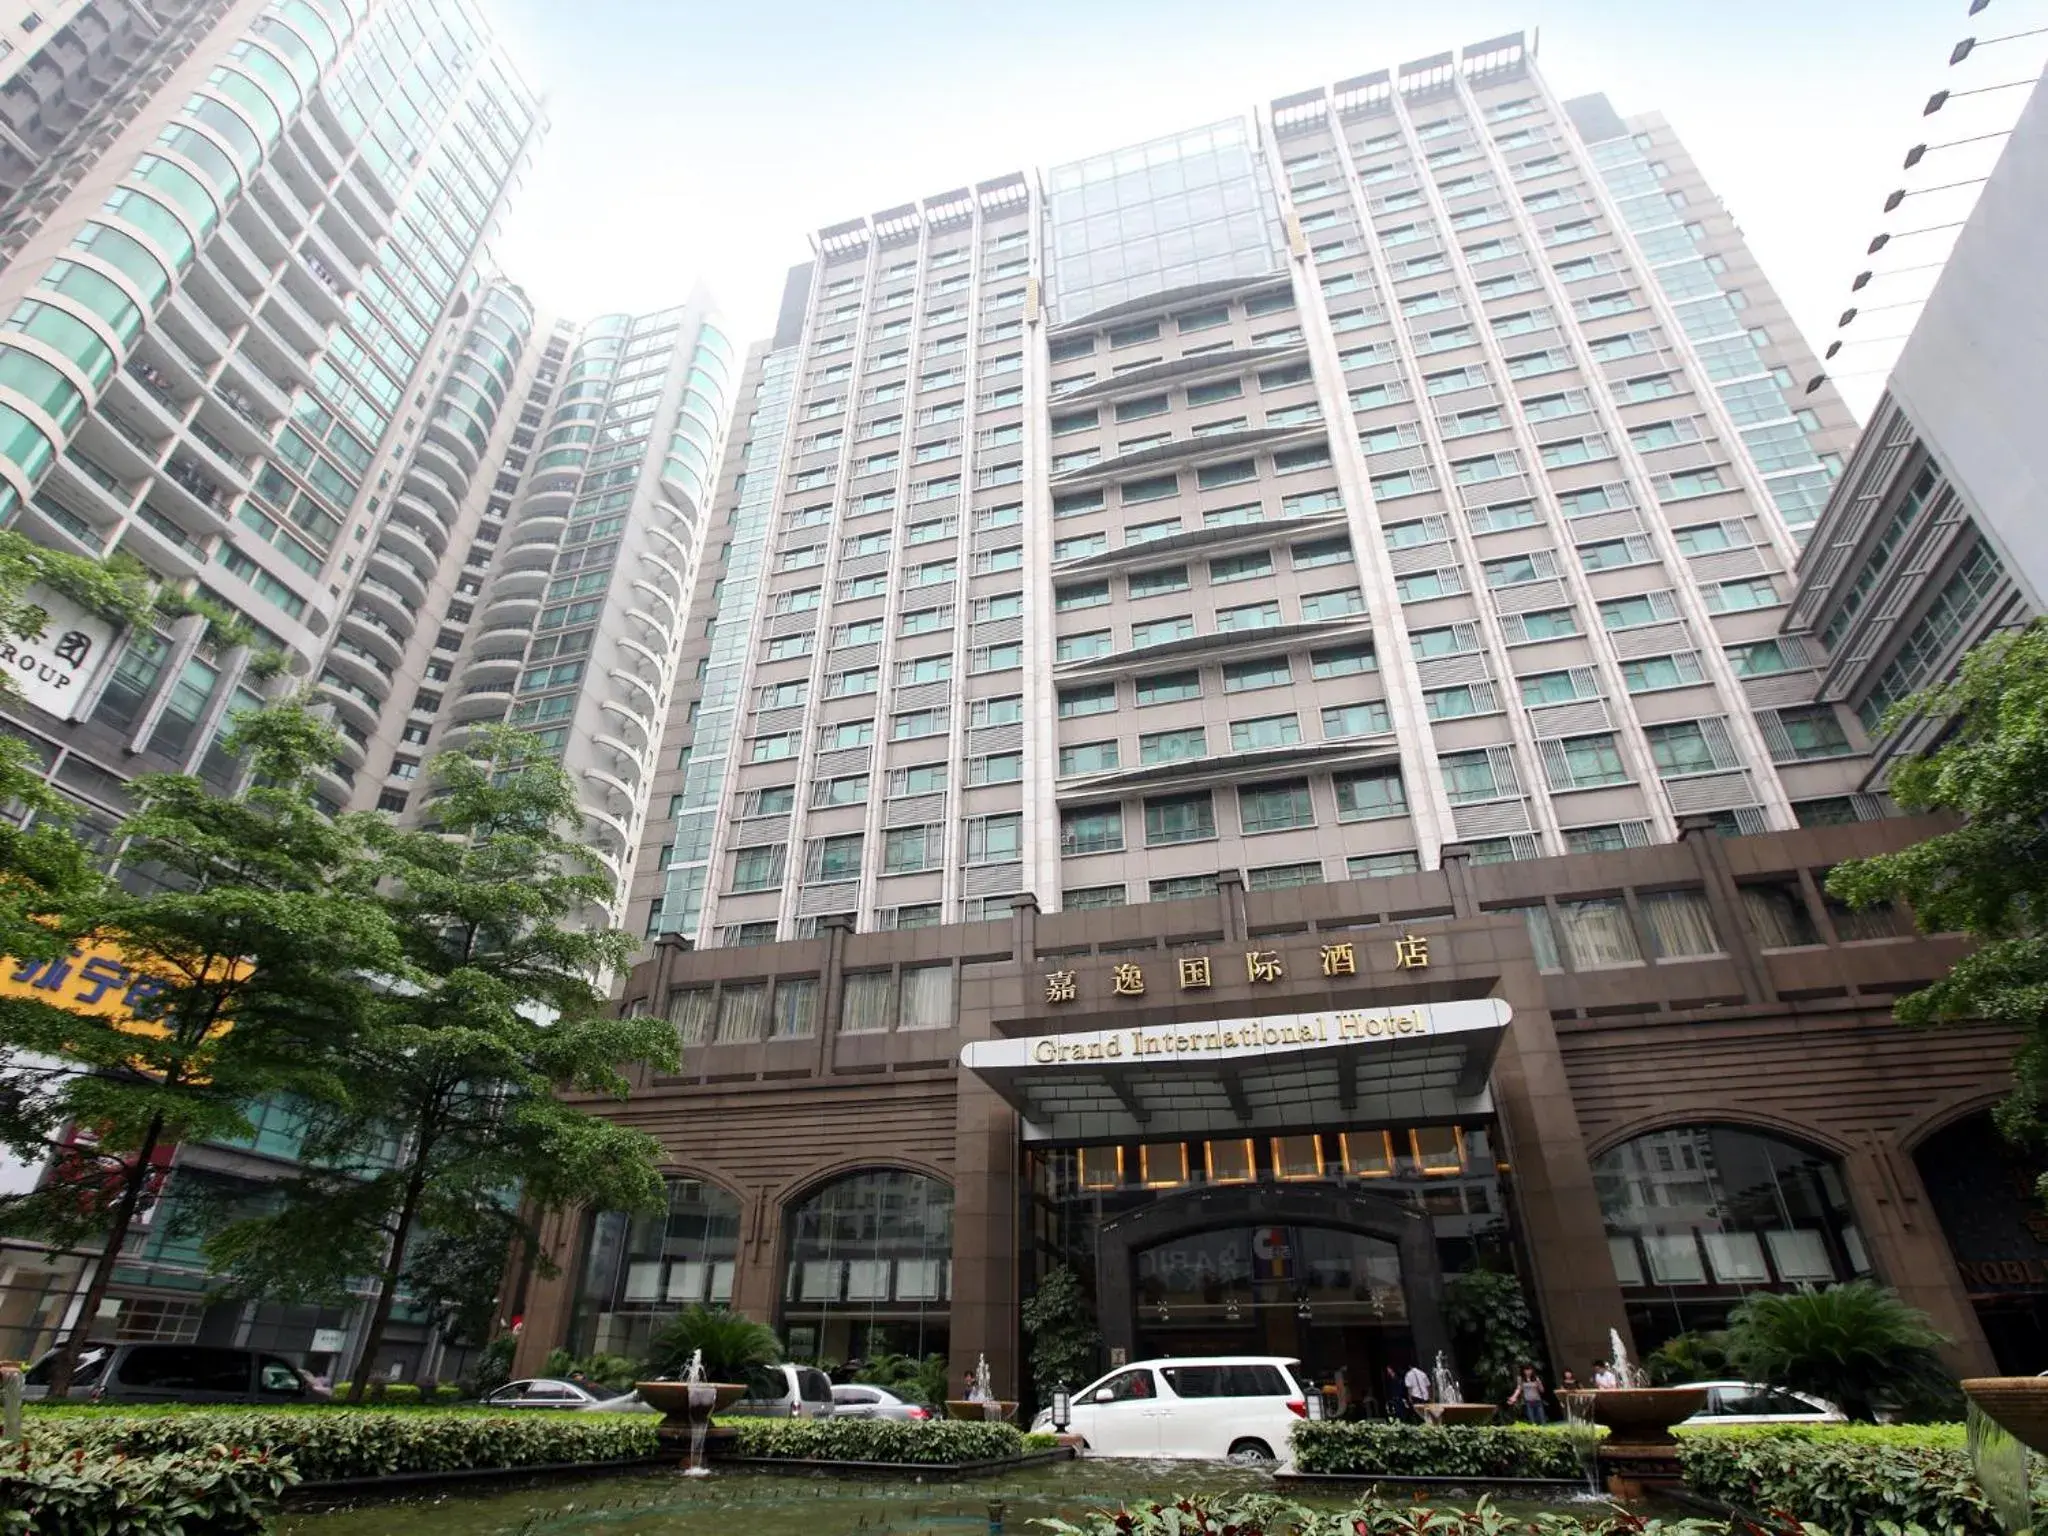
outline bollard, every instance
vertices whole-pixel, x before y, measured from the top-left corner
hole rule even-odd
[[[23,1439],[23,1412],[24,1380],[23,1367],[19,1362],[0,1362],[0,1443],[21,1443]]]
[[[989,1536],[1002,1536],[1006,1511],[1005,1501],[999,1498],[990,1498],[987,1507]]]

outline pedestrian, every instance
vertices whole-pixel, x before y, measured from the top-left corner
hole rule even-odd
[[[1392,1365],[1388,1363],[1383,1372],[1382,1398],[1385,1417],[1392,1421],[1403,1418],[1404,1395],[1399,1375]]]
[[[1594,1390],[1611,1390],[1618,1389],[1622,1383],[1612,1364],[1605,1361],[1595,1361],[1592,1382]]]
[[[1402,1379],[1408,1417],[1420,1420],[1423,1416],[1423,1408],[1431,1401],[1431,1381],[1418,1362],[1411,1365]]]
[[[1509,1398],[1505,1406],[1512,1412],[1518,1409],[1526,1423],[1547,1424],[1547,1411],[1545,1401],[1545,1387],[1532,1363],[1522,1362]]]
[[[1583,1390],[1582,1384],[1570,1368],[1565,1368],[1562,1372],[1557,1391],[1560,1396],[1570,1393],[1578,1392]]]

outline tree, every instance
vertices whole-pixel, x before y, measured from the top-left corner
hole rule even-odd
[[[1652,1385],[1666,1386],[1713,1380],[1725,1376],[1730,1369],[1726,1351],[1727,1341],[1725,1333],[1718,1331],[1690,1331],[1674,1335],[1647,1356],[1642,1363]]]
[[[624,962],[633,940],[615,929],[577,926],[611,896],[611,879],[594,869],[580,843],[581,821],[569,776],[518,732],[499,728],[478,734],[476,750],[445,753],[431,767],[435,826],[414,831],[380,821],[370,830],[382,877],[377,906],[403,937],[406,953],[379,990],[366,1028],[349,1039],[335,1069],[351,1087],[315,1114],[303,1149],[301,1175],[283,1185],[275,1208],[226,1227],[209,1240],[209,1255],[239,1289],[280,1298],[337,1300],[353,1277],[371,1277],[375,1299],[349,1396],[359,1401],[378,1356],[416,1234],[467,1241],[498,1220],[515,1191],[529,1216],[583,1206],[607,1210],[653,1209],[663,1202],[658,1143],[643,1133],[584,1112],[556,1097],[556,1088],[625,1098],[622,1062],[674,1066],[673,1030],[660,1019],[611,1017],[597,980]]]
[[[518,1232],[518,1223],[509,1211],[494,1219],[484,1212],[472,1230],[457,1234],[427,1231],[414,1239],[406,1253],[402,1287],[447,1343],[479,1346],[488,1340],[492,1329],[498,1294]]]
[[[1515,1274],[1486,1270],[1470,1270],[1448,1277],[1443,1290],[1444,1317],[1463,1364],[1475,1375],[1482,1400],[1502,1401],[1508,1397],[1522,1363],[1536,1361],[1539,1354],[1531,1314],[1521,1282]]]
[[[75,1324],[60,1343],[49,1391],[61,1398],[136,1217],[161,1181],[163,1156],[178,1143],[249,1135],[248,1106],[270,1094],[332,1099],[344,1090],[328,1069],[339,1043],[364,1024],[374,995],[362,979],[402,960],[392,917],[369,897],[377,866],[364,833],[376,818],[328,818],[315,805],[311,773],[337,750],[332,729],[295,703],[245,714],[231,727],[227,747],[253,770],[248,789],[224,797],[191,775],[146,775],[130,784],[135,810],[117,830],[117,847],[135,890],[67,870],[34,899],[35,829],[13,839],[5,878],[15,943],[28,950],[23,925],[47,928],[64,947],[16,971],[53,1001],[8,1000],[0,1008],[0,1052],[9,1073],[0,1136],[18,1156],[55,1159],[38,1189],[0,1200],[0,1230],[64,1244],[99,1239],[94,1270]]]
[[[1991,639],[1967,655],[1956,679],[1902,702],[1886,717],[1887,730],[1916,715],[1950,722],[1940,743],[1894,768],[1889,786],[1895,801],[1910,811],[1946,811],[1962,818],[1962,825],[1897,852],[1839,865],[1828,878],[1829,892],[1859,909],[1904,898],[1923,931],[1967,933],[1979,942],[1945,977],[1894,1002],[1895,1017],[1912,1025],[1989,1021],[2009,1025],[2023,1034],[2013,1064],[2015,1087],[1995,1116],[2006,1137],[2039,1151],[2048,1140],[2048,890],[2048,628],[2038,621],[2023,631]]]
[[[1747,1381],[1768,1383],[1822,1397],[1836,1404],[1850,1419],[1872,1421],[1880,1404],[1913,1409],[1955,1397],[1954,1384],[1935,1351],[1945,1342],[1926,1314],[1874,1282],[1860,1280],[1816,1291],[1754,1293],[1731,1313],[1723,1344],[1728,1362]]]
[[[781,1360],[781,1345],[772,1329],[741,1314],[725,1309],[695,1305],[680,1312],[656,1332],[650,1343],[649,1368],[662,1376],[678,1376],[685,1370],[693,1353],[701,1350],[705,1381],[743,1383],[751,1370]]]
[[[1102,1343],[1092,1304],[1073,1268],[1063,1265],[1048,1272],[1021,1309],[1022,1328],[1030,1342],[1030,1368],[1034,1392],[1044,1401],[1058,1388],[1077,1389],[1093,1376]]]

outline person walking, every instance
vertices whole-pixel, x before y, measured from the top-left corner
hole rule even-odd
[[[1418,1362],[1411,1365],[1403,1377],[1403,1386],[1408,1418],[1419,1420],[1424,1417],[1423,1408],[1431,1402],[1431,1381]]]
[[[1533,1424],[1547,1424],[1547,1409],[1545,1399],[1545,1387],[1533,1364],[1524,1361],[1521,1365],[1506,1406],[1510,1412],[1519,1411],[1524,1421]]]
[[[1610,1362],[1596,1360],[1592,1381],[1593,1389],[1598,1390],[1611,1390],[1620,1388],[1622,1384],[1619,1376]]]

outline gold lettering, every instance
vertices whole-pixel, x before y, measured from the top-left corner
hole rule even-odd
[[[1045,1001],[1050,1004],[1072,1003],[1077,997],[1077,984],[1076,973],[1072,971],[1058,971],[1045,975]]]
[[[1357,971],[1355,948],[1352,942],[1343,942],[1324,946],[1320,950],[1322,974],[1327,977],[1342,975],[1355,975]]]
[[[1180,989],[1206,989],[1212,986],[1211,962],[1207,955],[1180,957],[1178,961],[1178,978]]]
[[[1113,983],[1115,995],[1134,996],[1145,994],[1145,985],[1141,966],[1134,963],[1121,963],[1113,966]]]
[[[1428,937],[1406,934],[1395,940],[1395,964],[1397,968],[1427,968],[1430,963]]]
[[[1042,1064],[1049,1064],[1057,1061],[1059,1053],[1055,1042],[1048,1040],[1041,1040],[1033,1047],[1033,1061]]]
[[[1245,953],[1248,978],[1253,983],[1273,983],[1282,979],[1284,972],[1276,951],[1266,950],[1256,950]]]

